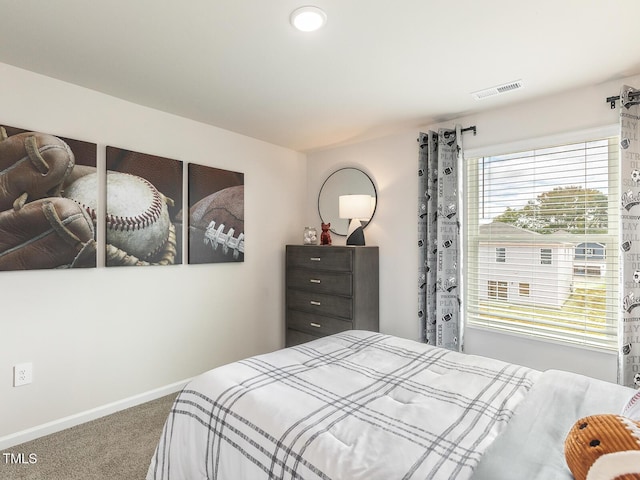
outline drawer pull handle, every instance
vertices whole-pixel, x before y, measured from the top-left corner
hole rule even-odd
[[[310,304],[316,306],[320,306],[321,304],[320,302],[316,301],[310,301]]]
[[[319,279],[309,279],[310,283],[319,284],[321,283],[321,280]]]
[[[314,261],[318,262],[321,261],[321,257],[312,257],[311,256],[310,261]]]
[[[321,328],[321,325],[316,323],[310,323],[310,326],[313,327],[317,328]]]

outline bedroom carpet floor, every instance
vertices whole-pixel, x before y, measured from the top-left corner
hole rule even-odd
[[[0,453],[0,479],[5,480],[144,480],[149,464],[176,393],[95,420],[11,448]],[[35,454],[36,462],[28,464],[30,454]],[[25,463],[21,464],[16,454],[23,454]],[[6,453],[13,454],[14,462],[10,461]]]

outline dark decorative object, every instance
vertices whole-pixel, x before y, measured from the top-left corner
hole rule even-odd
[[[330,231],[331,223],[322,223],[321,226],[322,230],[321,237],[321,245],[331,245],[332,241]]]
[[[346,240],[346,245],[365,246],[365,239],[362,225],[358,225],[352,232],[350,229],[348,236]]]

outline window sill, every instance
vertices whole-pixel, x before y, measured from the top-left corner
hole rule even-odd
[[[565,341],[555,338],[532,334],[524,332],[519,332],[515,330],[510,330],[472,323],[467,322],[465,325],[465,329],[470,330],[475,330],[494,333],[506,336],[516,337],[520,339],[528,340],[548,344],[552,344],[564,347],[592,351],[604,354],[609,354],[617,357],[617,347],[610,347],[584,344],[584,343]]]

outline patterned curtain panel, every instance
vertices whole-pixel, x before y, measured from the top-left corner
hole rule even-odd
[[[623,85],[620,96],[621,109],[620,118],[621,163],[622,192],[621,205],[621,221],[622,315],[619,330],[620,353],[619,358],[618,383],[635,388],[640,388],[640,216],[640,97],[634,96],[638,90]]]
[[[422,341],[429,344],[453,350],[462,350],[462,334],[460,309],[461,301],[459,270],[460,263],[459,252],[461,252],[458,183],[462,161],[461,136],[461,127],[457,125],[455,130],[441,129],[437,132],[421,133],[419,139],[419,159],[418,242],[420,254],[418,311]]]

